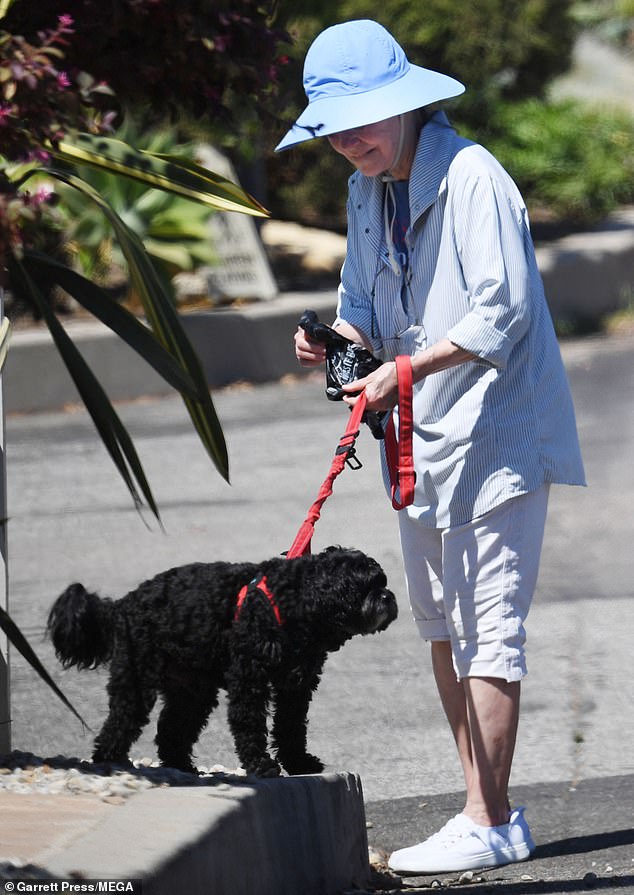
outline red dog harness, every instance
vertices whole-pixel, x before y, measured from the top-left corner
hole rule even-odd
[[[234,617],[234,621],[238,620],[244,603],[252,585],[255,584],[255,589],[264,595],[268,601],[274,613],[277,622],[280,627],[283,623],[279,607],[267,583],[266,576],[263,576],[260,580],[251,582],[251,583],[242,587],[238,595]]]

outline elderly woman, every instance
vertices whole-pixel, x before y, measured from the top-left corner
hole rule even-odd
[[[412,502],[398,513],[409,604],[422,638],[431,643],[432,663],[440,698],[454,737],[467,784],[464,810],[428,840],[393,853],[389,865],[396,871],[419,874],[491,867],[526,859],[535,847],[522,808],[510,809],[508,787],[519,719],[520,683],[526,672],[524,625],[536,582],[551,483],[584,484],[572,401],[537,266],[524,201],[508,174],[484,148],[458,136],[437,103],[463,93],[464,86],[451,77],[411,64],[394,38],[377,22],[362,20],[336,25],[319,34],[305,58],[304,85],[309,104],[277,147],[278,151],[321,136],[357,170],[349,178],[347,255],[342,269],[336,329],[366,347],[384,362],[376,371],[347,387],[350,406],[363,388],[369,410],[392,411],[398,425],[396,356],[410,357],[413,379],[413,447],[416,481]],[[325,362],[325,347],[299,330],[294,339],[299,363],[310,367]]]

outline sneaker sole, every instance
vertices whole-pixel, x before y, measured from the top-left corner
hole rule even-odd
[[[502,849],[497,852],[488,852],[474,856],[469,860],[452,862],[451,866],[438,864],[430,865],[422,868],[419,864],[415,869],[411,866],[407,868],[398,868],[388,862],[388,867],[393,871],[402,875],[422,875],[438,873],[484,869],[491,869],[513,863],[525,862],[530,856],[533,849],[527,842],[516,846]]]

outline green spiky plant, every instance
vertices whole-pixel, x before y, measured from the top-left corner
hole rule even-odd
[[[142,240],[148,255],[171,277],[182,271],[190,271],[201,265],[212,265],[218,261],[210,238],[209,221],[214,209],[162,189],[158,189],[128,177],[112,177],[111,172],[82,165],[76,167],[83,180],[101,195],[106,196],[110,205],[119,216]],[[96,281],[107,281],[111,268],[125,268],[125,258],[113,236],[112,228],[100,210],[80,192],[62,183],[55,189],[61,199],[66,226],[67,247],[76,263],[85,275]],[[116,138],[126,144],[142,148],[153,155],[178,155],[193,162],[196,152],[195,145],[190,143],[179,144],[170,128],[143,133],[128,120],[116,133]]]

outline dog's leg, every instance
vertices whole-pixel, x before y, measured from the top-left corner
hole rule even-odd
[[[209,716],[218,703],[218,686],[198,679],[193,686],[181,686],[172,683],[162,691],[164,703],[157,722],[157,732],[155,741],[162,766],[172,767],[195,774],[197,770],[192,760],[192,750],[202,731]]]
[[[310,701],[319,681],[319,673],[302,680],[301,684],[292,688],[284,685],[275,691],[275,712],[272,732],[273,742],[278,760],[289,774],[309,774],[320,773],[324,767],[319,758],[307,752],[307,718]]]
[[[252,664],[247,672],[235,662],[227,675],[228,711],[228,720],[232,732],[237,753],[243,768],[249,773],[261,776],[278,776],[281,770],[278,763],[270,756],[267,750],[268,741],[267,714],[269,695],[268,679],[262,674],[254,674],[254,669]]]
[[[111,668],[111,675],[107,689],[109,697],[109,714],[101,730],[94,741],[93,761],[97,763],[105,762],[120,763],[128,763],[128,754],[131,746],[137,740],[148,721],[156,699],[156,692],[148,688],[132,689],[127,674],[119,674]]]

